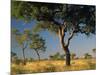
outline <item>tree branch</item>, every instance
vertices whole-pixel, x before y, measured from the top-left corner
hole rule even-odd
[[[34,49],[38,56],[39,61],[40,59],[40,55],[37,49]]]
[[[65,46],[64,39],[65,35],[64,28],[60,26],[59,29],[59,36],[61,44],[64,49]]]
[[[74,30],[73,30],[69,38],[68,39],[66,46],[67,47],[68,47],[71,39],[73,38],[74,34]]]

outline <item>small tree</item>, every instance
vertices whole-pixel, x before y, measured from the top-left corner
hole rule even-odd
[[[16,60],[17,54],[11,51],[11,62],[15,62]]]
[[[88,54],[90,53],[85,53],[84,56],[85,59],[89,59],[92,58],[92,55]]]
[[[53,55],[50,55],[49,58],[55,60],[59,60],[64,59],[64,56],[66,55],[62,55],[58,52]]]
[[[17,54],[11,51],[11,57],[16,57]]]
[[[55,59],[58,59],[56,60],[60,59],[60,53],[58,52],[55,54],[54,55]]]
[[[63,54],[61,55],[60,56],[60,57],[62,60],[66,58],[64,57],[67,55]]]
[[[31,38],[30,48],[34,50],[36,53],[38,57],[38,60],[40,60],[40,51],[45,52],[46,49],[45,44],[45,40],[37,34],[33,34]]]
[[[75,59],[76,55],[77,54],[73,53],[71,55],[71,59]]]
[[[22,50],[23,54],[22,52],[23,56],[23,64],[25,65],[26,64],[25,59],[25,50],[28,46],[29,41],[28,43],[29,40],[30,32],[28,29],[24,30],[24,32],[22,33],[17,29],[12,29],[12,36],[14,33],[15,37],[14,35],[15,39]]]

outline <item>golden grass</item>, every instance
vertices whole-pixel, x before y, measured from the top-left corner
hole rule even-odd
[[[97,68],[95,67],[96,61],[95,59],[79,59],[77,60],[72,60],[71,62],[71,66],[65,66],[65,60],[45,60],[39,61],[29,62],[28,61],[26,65],[22,65],[22,64],[17,65],[12,63],[11,66],[11,71],[12,75],[15,75],[17,72],[17,74],[22,73],[20,74],[25,73],[33,73],[48,72],[56,72],[71,71],[85,70],[89,70]]]

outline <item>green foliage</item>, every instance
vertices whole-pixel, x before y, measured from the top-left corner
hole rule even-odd
[[[20,62],[17,56],[17,54],[11,51],[11,63],[19,64]]]
[[[45,40],[37,34],[33,34],[31,39],[30,48],[33,49],[43,51],[45,51],[46,47],[45,46]]]
[[[63,60],[65,56],[65,54],[62,54],[62,55],[58,52],[53,55],[49,56],[51,58],[49,59],[56,60]]]
[[[31,30],[25,29],[23,33],[22,33],[17,29],[12,29],[12,35],[15,35],[15,38],[17,42],[20,46],[21,48],[25,48],[26,44],[28,46],[27,44],[30,38],[30,34],[31,36],[30,31]]]
[[[58,31],[59,26],[63,26],[64,25],[66,26],[65,31],[66,32],[70,31],[74,28],[75,29],[75,33],[86,33],[84,34],[89,35],[91,33],[95,34],[95,6],[81,5],[75,5],[61,4],[45,3],[30,2],[18,1],[12,1],[12,17],[16,17],[18,19],[22,19],[28,22],[29,21],[33,20],[34,19],[38,21],[38,22],[43,25],[42,26],[38,26],[38,24],[36,28],[40,27],[44,29],[47,29],[51,31],[55,31],[58,32]],[[54,27],[58,27],[58,28],[56,28]],[[42,21],[42,23],[41,22],[39,21]],[[40,28],[39,29],[40,31]]]
[[[92,52],[96,53],[96,48],[95,48],[91,50],[94,51]]]
[[[76,55],[75,53],[71,53],[71,59],[75,59]]]
[[[17,65],[18,65],[23,62],[22,61],[21,59],[18,59],[17,55],[16,57],[12,57],[11,59],[11,63],[13,63]]]
[[[92,57],[93,56],[87,53],[85,53],[84,56],[85,59],[91,59]]]
[[[39,21],[33,29],[33,33],[34,32],[46,31],[47,30],[52,33],[52,32],[58,34],[58,31],[59,27],[54,24],[50,23],[52,22],[44,21],[46,22],[42,21]]]
[[[20,33],[18,29],[14,28],[13,27],[11,31],[12,35],[20,35]]]
[[[11,57],[15,57],[17,54],[11,51]]]

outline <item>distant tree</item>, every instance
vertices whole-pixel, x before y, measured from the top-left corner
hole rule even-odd
[[[76,55],[77,54],[73,53],[71,55],[71,59],[75,59]]]
[[[60,59],[60,53],[58,52],[53,56],[57,59]]]
[[[64,57],[67,55],[63,54],[61,55],[60,56],[60,57],[62,60],[66,58]]]
[[[15,52],[11,51],[11,63],[13,63],[19,65],[21,62],[20,58],[19,60],[17,54]]]
[[[90,53],[85,53],[84,56],[85,59],[89,59],[92,58],[92,55],[88,54]]]
[[[44,58],[43,60],[48,60],[48,58]]]
[[[11,51],[11,57],[15,57],[17,54],[16,53]]]
[[[51,58],[49,59],[58,60],[64,59],[65,55],[63,53],[62,55],[58,52],[53,55],[48,56]]]
[[[29,62],[31,62],[35,60],[33,58],[29,58]]]
[[[11,51],[11,62],[15,62],[16,58],[17,58],[17,54],[16,53]]]
[[[58,60],[58,58],[53,55],[51,55],[48,57],[52,60]]]
[[[51,32],[53,32],[57,34],[59,38],[62,48],[66,55],[66,65],[70,66],[70,52],[69,47],[71,39],[76,35],[74,34],[82,33],[80,34],[85,34],[89,36],[91,34],[95,34],[95,6],[81,5],[73,5],[63,4],[45,3],[29,2],[17,1],[13,1],[12,4],[12,17],[15,17],[16,19],[20,19],[24,20],[28,22],[34,20],[38,21],[37,22],[37,24],[35,28],[34,27],[34,31],[47,30]],[[68,38],[65,38],[65,37],[67,34]],[[67,41],[64,40],[67,39]]]
[[[46,51],[45,42],[45,40],[37,34],[33,34],[31,38],[30,48],[33,49],[36,53],[38,57],[38,60],[40,60],[40,53],[41,51],[44,52]]]
[[[94,57],[96,57],[96,48],[95,48],[91,50],[93,51],[94,54]]]
[[[25,59],[25,50],[28,46],[28,42],[29,44],[28,40],[29,42],[30,31],[27,29],[26,28],[22,34],[18,29],[12,29],[12,35],[15,35],[15,39],[20,47],[23,53],[22,52],[23,56],[23,64],[25,65],[26,64]]]

